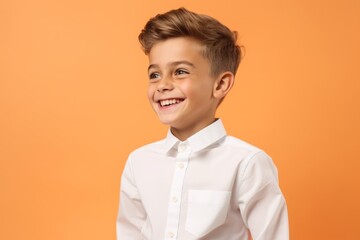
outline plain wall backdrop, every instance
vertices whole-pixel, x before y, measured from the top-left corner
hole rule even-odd
[[[246,54],[240,66],[234,87],[218,111],[218,116],[222,118],[229,134],[249,142],[265,150],[273,159],[279,170],[280,185],[288,203],[291,240],[321,239],[328,240],[342,239],[351,240],[360,239],[359,224],[360,204],[360,140],[360,0],[335,1],[331,0],[258,1],[142,0],[125,1],[105,0],[53,0],[12,0],[0,2],[0,240],[80,240],[115,239],[115,223],[118,205],[120,176],[128,154],[137,147],[165,137],[167,127],[160,124],[146,99],[147,77],[147,58],[141,51],[137,37],[147,20],[156,14],[183,6],[193,11],[213,16],[232,29],[239,31],[239,43],[245,46]]]

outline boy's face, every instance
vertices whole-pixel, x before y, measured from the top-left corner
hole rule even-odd
[[[171,126],[172,130],[183,132],[187,132],[190,136],[213,122],[218,101],[213,95],[215,79],[211,74],[210,63],[202,54],[204,47],[195,40],[190,38],[179,37],[166,40],[155,44],[152,48],[149,54],[149,66],[148,73],[149,77],[148,96],[150,102],[154,110],[157,114],[161,122]]]

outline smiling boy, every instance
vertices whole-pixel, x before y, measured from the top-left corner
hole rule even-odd
[[[270,157],[261,150],[241,140],[227,135],[221,120],[214,118],[217,108],[232,87],[241,56],[240,48],[236,43],[236,33],[209,16],[197,14],[182,8],[154,16],[146,25],[138,37],[149,60],[148,74],[149,78],[148,99],[160,121],[170,127],[169,131],[165,139],[142,147],[131,153],[125,166],[121,181],[120,204],[117,222],[117,240],[146,239],[156,240],[165,239],[190,240],[195,239],[243,240],[249,239],[249,232],[254,240],[288,240],[288,220],[286,203],[278,185],[277,171]]]

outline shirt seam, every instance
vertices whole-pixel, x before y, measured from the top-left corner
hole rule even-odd
[[[263,153],[265,152],[261,150],[257,150],[253,152],[244,160],[246,163],[246,164],[242,171],[240,173],[240,177],[241,177],[239,185],[243,185],[242,184],[245,179],[246,178],[245,173],[246,172],[251,161],[250,160],[254,158],[257,154],[262,153]]]

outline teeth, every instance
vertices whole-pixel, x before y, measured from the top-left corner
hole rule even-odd
[[[161,106],[168,106],[174,104],[176,104],[182,101],[178,99],[169,99],[167,100],[161,100],[160,103]]]

